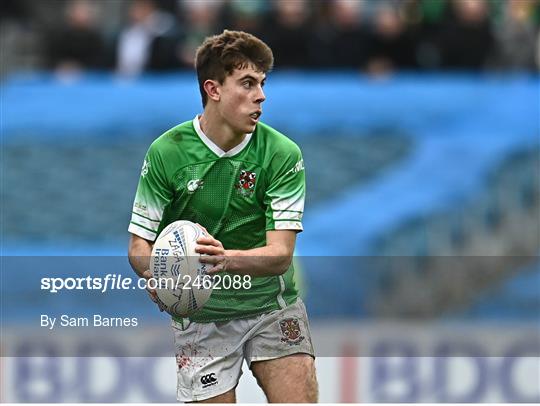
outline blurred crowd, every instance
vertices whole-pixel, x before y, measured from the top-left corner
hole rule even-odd
[[[298,68],[319,69],[355,69],[374,74],[403,70],[538,70],[540,49],[540,0],[230,0],[47,0],[38,2],[29,0],[2,0],[2,24],[20,35],[32,31],[33,39],[18,45],[17,35],[12,35],[14,45],[7,47],[14,55],[22,52],[28,43],[33,44],[33,67],[54,69],[59,72],[89,69],[113,70],[122,75],[135,76],[147,71],[171,71],[192,67],[195,50],[205,37],[229,29],[245,30],[258,36],[270,45],[274,52],[276,69]]]

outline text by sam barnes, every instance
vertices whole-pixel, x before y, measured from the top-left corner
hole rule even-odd
[[[63,313],[60,317],[50,317],[52,316],[42,314],[40,317],[40,326],[51,330],[57,327],[137,327],[139,323],[136,317],[129,318],[127,317],[107,317],[97,314],[90,317],[74,317]]]

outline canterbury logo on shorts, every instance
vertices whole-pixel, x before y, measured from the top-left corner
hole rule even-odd
[[[218,383],[218,381],[215,375],[215,373],[212,373],[205,375],[200,378],[200,382],[202,383],[204,389],[205,388],[214,385]]]

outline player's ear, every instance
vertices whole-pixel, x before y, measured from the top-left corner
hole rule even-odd
[[[216,101],[216,102],[220,100],[220,92],[219,83],[216,81],[208,79],[204,82],[203,87],[209,99]]]

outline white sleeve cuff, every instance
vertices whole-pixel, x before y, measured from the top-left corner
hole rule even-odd
[[[275,230],[295,230],[302,231],[303,229],[302,223],[298,221],[275,221],[274,226]]]
[[[147,240],[151,241],[155,241],[157,237],[157,233],[149,230],[139,225],[132,222],[129,225],[128,230],[129,232]]]

